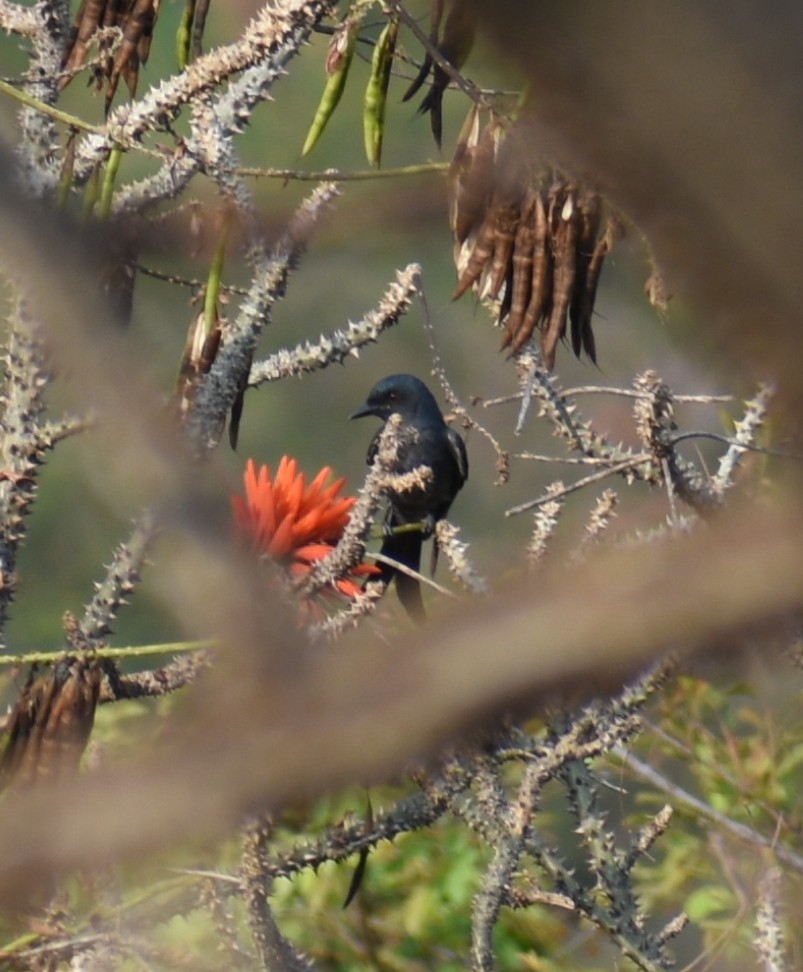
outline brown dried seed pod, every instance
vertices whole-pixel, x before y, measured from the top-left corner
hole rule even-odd
[[[459,243],[463,241],[457,237],[457,225],[465,218],[463,214],[465,207],[463,199],[466,187],[466,178],[473,165],[479,140],[480,111],[476,104],[472,104],[461,128],[447,175],[447,194],[450,230]],[[470,226],[465,235],[470,231]]]
[[[550,241],[554,239],[558,231],[561,219],[561,213],[565,204],[568,188],[567,184],[562,180],[557,178],[550,187],[547,199],[547,213],[548,235]]]
[[[479,111],[475,106],[467,119],[469,129],[464,145],[458,144],[458,149],[449,171],[448,182],[450,194],[450,224],[455,239],[461,244],[483,220],[493,192],[496,146],[495,126],[492,122],[479,133]]]
[[[515,237],[519,222],[521,209],[518,201],[495,208],[494,233],[494,248],[491,263],[489,287],[489,294],[490,298],[496,298],[503,283],[507,278],[512,267],[512,256]]]
[[[78,70],[86,61],[90,41],[97,28],[101,25],[106,5],[105,0],[82,0],[71,29],[63,58],[62,69],[65,73],[58,83],[61,88],[65,87],[72,78],[72,73]]]
[[[137,45],[136,51],[140,64],[146,64],[148,60],[153,39],[153,34],[156,21],[158,16],[159,4],[159,0],[150,0],[150,10],[141,14],[145,22],[141,30],[139,39]]]
[[[9,716],[5,733],[5,745],[0,762],[0,789],[6,788],[13,780],[22,785],[33,782],[43,728],[41,722],[37,725],[37,714],[43,701],[49,706],[47,696],[55,690],[55,681],[52,670],[43,677],[35,681],[33,668]]]
[[[593,191],[584,191],[578,199],[579,217],[579,231],[577,241],[577,285],[584,284],[589,263],[595,249],[601,221],[601,202],[599,194]]]
[[[506,293],[510,306],[500,349],[506,348],[511,342],[521,324],[529,302],[532,284],[533,270],[533,257],[535,241],[535,229],[534,218],[537,193],[530,188],[526,195],[513,247],[511,280]]]
[[[623,227],[619,219],[612,214],[607,220],[605,232],[596,245],[587,269],[583,289],[577,298],[581,309],[577,312],[582,315],[581,320],[584,326],[583,336],[586,342],[584,348],[596,364],[595,342],[592,330],[591,324],[597,289],[602,268],[605,258],[623,233]]]
[[[621,224],[615,216],[609,216],[606,225],[606,229],[596,246],[589,265],[586,281],[586,286],[592,305],[595,296],[601,270],[605,258],[621,235],[622,229]]]
[[[585,191],[579,199],[579,229],[577,241],[576,266],[576,275],[569,312],[573,348],[581,347],[596,364],[595,343],[591,323],[593,305],[588,302],[589,292],[587,286],[588,272],[595,249],[601,218],[600,196],[594,191]]]
[[[102,27],[114,27],[120,25],[120,21],[125,15],[123,0],[106,0],[105,8],[103,12]]]
[[[109,82],[105,103],[107,113],[122,75],[133,97],[138,81],[140,63],[145,61],[149,52],[153,28],[156,19],[155,0],[136,0],[127,14],[121,14],[119,23],[123,31],[123,40],[115,58],[109,77]]]
[[[551,370],[554,364],[557,342],[565,335],[568,310],[572,297],[576,273],[576,251],[579,228],[579,215],[574,192],[568,191],[559,212],[557,226],[552,239],[552,248],[554,265],[553,274],[552,301],[549,317],[541,338],[542,353],[547,367]],[[575,353],[579,354],[579,349],[575,347]]]
[[[651,272],[644,285],[644,291],[650,304],[661,314],[665,314],[668,310],[669,302],[672,296],[667,289],[665,281],[658,267],[653,264]]]
[[[6,731],[6,745],[0,760],[0,789],[12,783],[17,787],[30,785],[45,777],[54,778],[75,770],[88,740],[98,699],[101,671],[94,662],[84,659],[64,658],[38,678],[32,671],[10,715]]]
[[[61,777],[76,770],[92,729],[99,693],[101,674],[97,666],[82,659],[60,662],[56,667],[57,690],[54,695],[46,720],[39,757],[38,777]]]
[[[507,273],[504,282],[504,288],[499,308],[498,319],[499,323],[506,318],[510,313],[512,298],[513,266],[512,258],[508,263]]]
[[[180,411],[184,413],[191,403],[201,379],[210,369],[217,355],[222,335],[222,329],[220,320],[216,313],[213,326],[208,331],[205,313],[202,309],[190,323],[180,363],[177,381],[176,392],[180,407]]]
[[[520,326],[510,343],[510,355],[517,353],[530,338],[546,313],[551,296],[552,276],[552,256],[548,229],[546,205],[541,191],[536,191],[534,199],[534,212],[533,216],[534,238],[531,293],[528,305]]]
[[[134,96],[138,82],[140,64],[135,52],[130,58],[118,67],[116,62],[113,68],[105,101],[105,109],[107,114],[121,76],[125,83],[126,87],[131,95]]]
[[[116,219],[109,226],[109,232],[105,234],[104,244],[105,248],[104,258],[97,268],[99,282],[103,292],[113,307],[118,321],[123,327],[131,322],[136,274],[136,269],[139,245],[131,229]]]
[[[472,5],[464,0],[453,0],[444,25],[442,34],[438,39],[436,45],[441,56],[458,71],[462,67],[470,53],[473,46],[476,24],[476,19]],[[438,62],[432,66],[432,83],[430,89],[418,109],[418,115],[430,112],[430,119],[432,132],[439,149],[442,142],[442,99],[450,79]]]
[[[211,0],[195,0],[195,11],[192,25],[190,49],[190,60],[194,61],[201,57],[203,50],[203,38]]]
[[[466,269],[461,277],[453,295],[453,300],[457,300],[472,286],[477,282],[486,266],[492,258],[495,236],[495,216],[493,212],[488,212],[477,234]]]
[[[495,244],[489,286],[489,294],[493,299],[497,296],[502,284],[512,271],[511,263],[514,243],[523,205],[531,175],[528,167],[524,161],[525,157],[523,147],[515,135],[505,131],[499,144],[495,176],[495,186],[492,206],[496,213]],[[511,298],[506,294],[508,303]]]

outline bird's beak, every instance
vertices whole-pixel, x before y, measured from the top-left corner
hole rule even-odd
[[[359,408],[353,413],[348,418],[353,419],[375,414],[373,408],[366,403]]]

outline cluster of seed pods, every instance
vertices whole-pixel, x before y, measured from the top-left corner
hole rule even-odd
[[[482,298],[497,302],[499,323],[505,326],[501,345],[515,355],[538,329],[544,362],[552,369],[557,346],[569,330],[573,352],[597,360],[592,320],[598,283],[604,261],[623,229],[615,214],[605,215],[601,195],[554,170],[547,174],[530,165],[525,142],[515,126],[493,117],[481,128],[481,112],[475,105],[470,112],[460,137],[449,174],[450,221],[455,243],[455,262],[459,279],[455,300],[472,287]]]

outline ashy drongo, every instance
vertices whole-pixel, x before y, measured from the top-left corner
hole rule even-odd
[[[401,491],[388,490],[389,507],[386,525],[389,530],[402,525],[420,523],[422,530],[387,535],[380,552],[419,573],[422,543],[433,532],[436,522],[445,517],[456,495],[468,478],[468,462],[465,444],[459,433],[448,426],[433,395],[422,381],[410,374],[395,374],[382,379],[372,388],[364,405],[351,415],[352,419],[373,414],[386,422],[391,415],[398,414],[402,420],[395,464],[390,471],[395,474],[408,473],[420,467],[428,467],[431,473],[424,485]],[[425,616],[419,581],[380,562],[381,579],[388,583],[395,577],[399,599],[410,616],[420,622]],[[373,463],[382,429],[375,434],[369,447],[367,461]]]

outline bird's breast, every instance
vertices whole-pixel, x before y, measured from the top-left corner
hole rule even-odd
[[[391,486],[388,490],[395,512],[401,520],[415,521],[430,515],[442,517],[463,482],[448,439],[447,429],[444,424],[443,428],[403,428],[393,472],[406,478],[405,488],[395,489]],[[418,477],[412,475],[416,470],[425,468],[430,471]]]

